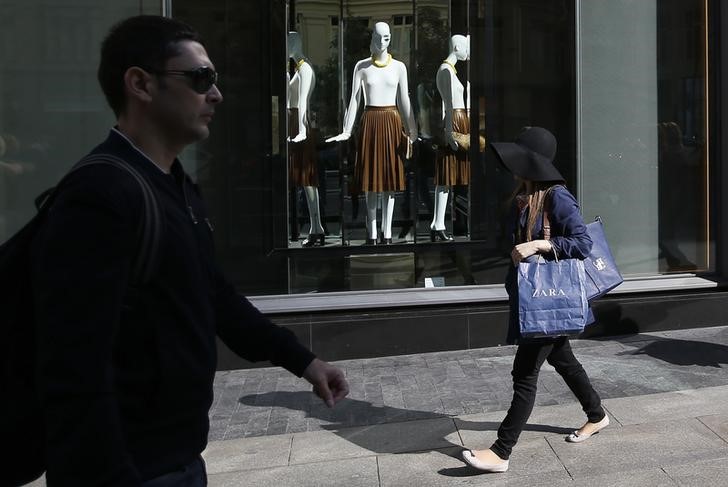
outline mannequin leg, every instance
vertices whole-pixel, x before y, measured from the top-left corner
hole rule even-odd
[[[444,222],[450,190],[449,186],[436,185],[435,190],[435,202],[432,222],[430,228],[432,230],[444,230],[446,226]]]
[[[309,234],[319,235],[325,233],[321,222],[319,202],[319,195],[318,188],[314,186],[305,186],[304,190],[306,194],[307,201],[310,219],[310,227]]]
[[[440,240],[443,241],[452,241],[453,237],[445,233],[445,217],[450,191],[450,186],[437,185],[435,188],[435,202],[433,216],[433,220],[430,227],[430,238],[432,242]]]
[[[322,226],[320,217],[318,188],[313,186],[304,186],[304,191],[306,198],[310,221],[310,227],[308,237],[303,241],[302,246],[306,247],[319,246],[323,246],[325,243],[325,233]]]
[[[367,230],[367,243],[370,244],[376,243],[377,235],[377,215],[378,199],[379,193],[375,192],[366,192],[365,197],[367,208],[366,228]]]
[[[391,244],[392,232],[392,224],[394,208],[394,201],[395,201],[393,192],[390,191],[382,193],[382,242],[386,244]]]

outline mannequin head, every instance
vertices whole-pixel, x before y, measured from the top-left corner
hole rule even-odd
[[[450,40],[450,52],[455,54],[457,60],[461,61],[468,60],[470,56],[469,47],[469,35],[468,37],[461,35],[453,35]]]
[[[370,48],[372,54],[378,54],[387,50],[391,40],[391,34],[389,25],[384,22],[377,22],[374,27]]]
[[[303,57],[302,52],[302,45],[301,38],[299,32],[292,31],[288,33],[287,41],[288,51],[289,58],[294,58],[298,59]]]

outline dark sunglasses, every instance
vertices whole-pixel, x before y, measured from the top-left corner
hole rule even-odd
[[[204,66],[191,70],[175,70],[153,71],[152,72],[157,75],[174,75],[183,76],[189,80],[191,88],[196,92],[200,94],[206,94],[218,80],[218,73],[210,67]]]

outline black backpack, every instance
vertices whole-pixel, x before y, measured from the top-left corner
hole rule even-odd
[[[57,186],[46,191],[35,200],[39,212],[23,228],[0,247],[0,311],[3,320],[0,329],[2,336],[0,383],[0,429],[4,443],[9,447],[3,455],[4,470],[0,473],[0,486],[19,486],[37,479],[45,470],[45,430],[42,413],[35,385],[35,322],[30,275],[30,251],[32,242],[68,175],[88,166],[102,164],[111,165],[127,172],[139,183],[143,196],[143,216],[140,220],[138,231],[139,247],[133,263],[132,277],[125,302],[125,306],[132,306],[138,288],[148,282],[156,263],[162,227],[162,215],[152,187],[141,173],[122,159],[108,154],[94,154],[83,159],[73,167]]]

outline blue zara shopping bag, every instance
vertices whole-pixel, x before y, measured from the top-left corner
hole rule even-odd
[[[597,216],[594,221],[586,225],[588,233],[593,243],[592,249],[589,256],[585,259],[584,264],[586,275],[586,289],[587,299],[590,301],[602,296],[623,282],[623,279],[617,267],[607,242],[604,232],[601,217]]]
[[[518,268],[518,305],[521,336],[525,338],[570,335],[578,334],[584,329],[588,315],[588,303],[585,284],[586,280],[584,261],[577,259],[566,259],[558,261],[547,261],[540,257],[535,259],[526,259],[520,262]]]

